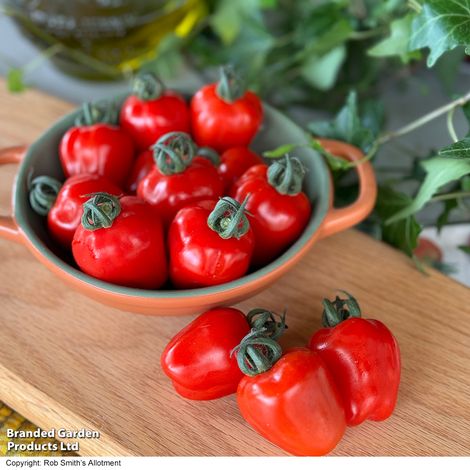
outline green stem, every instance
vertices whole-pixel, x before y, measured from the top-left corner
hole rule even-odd
[[[243,373],[249,376],[255,376],[269,370],[279,360],[282,355],[282,349],[278,343],[271,338],[264,335],[262,330],[253,330],[241,340],[239,345],[232,350],[231,354],[236,353],[237,362],[240,369]]]
[[[448,131],[450,135],[450,136],[454,143],[458,141],[459,140],[454,127],[453,122],[453,117],[455,112],[455,108],[452,108],[447,114],[447,121],[446,119]]]
[[[397,137],[399,137],[415,130],[420,127],[458,107],[461,107],[470,101],[470,91],[463,96],[432,111],[402,127],[396,130],[383,133],[377,140],[379,145],[383,144]]]
[[[47,49],[37,56],[31,61],[22,67],[22,69],[25,74],[34,71],[38,67],[45,61],[64,50],[64,45],[57,43]]]
[[[221,67],[220,74],[220,78],[218,83],[216,87],[216,92],[219,97],[223,100],[229,103],[232,103],[243,96],[245,92],[244,88],[239,77],[232,66],[228,65]]]
[[[28,183],[29,189],[29,200],[31,206],[36,213],[42,216],[46,216],[54,204],[58,194],[62,185],[59,181],[54,178],[47,176],[38,176]]]
[[[408,6],[415,11],[415,12],[420,13],[422,9],[422,5],[416,0],[408,0]]]
[[[154,159],[157,166],[161,173],[165,175],[171,175],[184,172],[191,163],[196,155],[197,149],[196,145],[189,134],[182,132],[171,132],[160,137],[156,143],[152,147],[154,154]]]
[[[234,238],[239,239],[247,233],[250,227],[245,208],[248,201],[248,195],[242,204],[230,197],[224,197],[219,200],[213,210],[210,214],[207,221],[209,228],[218,233],[221,238],[225,239]]]
[[[287,327],[285,322],[286,312],[282,315],[278,315],[268,310],[261,308],[256,308],[249,311],[247,315],[247,320],[252,330],[263,331],[265,335],[276,341],[284,332]],[[276,321],[275,315],[280,317],[280,321]]]
[[[165,87],[162,81],[154,74],[150,72],[143,72],[135,77],[133,82],[132,89],[133,94],[143,101],[148,101],[156,99],[160,97],[165,91]]]
[[[118,198],[110,194],[101,192],[88,195],[92,197],[83,204],[83,213],[81,221],[83,227],[87,230],[94,231],[103,228],[107,228],[111,227],[114,221],[121,212],[121,206]]]
[[[470,197],[470,192],[466,191],[462,191],[460,192],[454,192],[442,194],[439,194],[431,198],[431,202],[435,202],[448,200],[453,199],[458,199]]]
[[[384,27],[380,27],[380,28],[362,31],[352,31],[348,37],[348,40],[358,41],[368,39],[382,34],[387,32],[388,28]]]
[[[355,298],[345,291],[341,291],[347,296],[347,299],[342,299],[337,296],[333,302],[327,299],[323,300],[324,311],[322,317],[322,323],[324,327],[334,327],[340,323],[350,318],[361,318],[361,310]]]
[[[267,177],[269,184],[275,188],[280,194],[293,196],[299,194],[302,190],[302,186],[304,178],[306,172],[305,168],[299,159],[286,154],[283,158],[275,160],[268,168],[267,173]]]

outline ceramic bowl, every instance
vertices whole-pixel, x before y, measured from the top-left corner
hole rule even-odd
[[[98,280],[80,271],[74,264],[72,259],[59,251],[47,233],[45,219],[37,215],[29,206],[27,182],[30,175],[48,175],[60,179],[64,178],[58,158],[58,148],[61,137],[72,125],[78,113],[78,109],[65,116],[44,132],[38,140],[29,146],[4,149],[0,151],[0,164],[19,163],[12,194],[12,216],[0,216],[0,236],[24,244],[37,259],[66,283],[86,295],[98,301],[122,310],[152,315],[180,315],[197,313],[218,305],[232,305],[258,293],[273,283],[299,262],[317,241],[353,226],[365,218],[373,208],[376,196],[376,183],[371,165],[367,162],[357,166],[360,188],[357,200],[350,206],[338,209],[333,207],[333,192],[331,176],[323,158],[314,150],[305,148],[293,152],[307,167],[304,190],[308,194],[313,206],[311,218],[301,237],[277,259],[262,268],[234,281],[213,287],[183,290],[147,290],[123,287]],[[274,148],[282,144],[306,142],[307,136],[303,130],[280,112],[265,104],[265,116],[262,128],[251,146],[258,152]],[[334,154],[356,162],[364,155],[357,148],[337,141],[323,140],[324,146]]]

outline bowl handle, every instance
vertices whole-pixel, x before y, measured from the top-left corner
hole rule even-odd
[[[375,175],[371,162],[367,161],[356,166],[355,168],[358,174],[359,182],[359,195],[355,202],[345,207],[337,209],[333,207],[333,197],[331,197],[331,207],[322,224],[320,230],[320,238],[324,238],[352,227],[366,218],[374,208],[377,195],[377,187]],[[326,150],[335,156],[342,157],[352,162],[356,162],[363,158],[364,154],[358,148],[346,143],[334,140],[324,139],[318,139]]]
[[[12,215],[6,216],[0,216],[0,238],[4,238],[18,242],[21,242],[22,238],[21,233]],[[26,146],[17,146],[15,147],[11,147],[0,149],[0,165],[15,163],[20,163],[24,156],[26,151]]]

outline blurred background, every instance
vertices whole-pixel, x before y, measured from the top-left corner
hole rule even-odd
[[[372,134],[399,128],[468,91],[470,64],[466,59],[464,41],[458,40],[440,53],[430,68],[429,57],[434,54],[432,40],[410,48],[410,39],[429,3],[424,1],[386,0],[323,1],[319,0],[152,0],[0,0],[0,74],[6,78],[4,85],[12,93],[20,93],[29,86],[75,103],[106,98],[128,91],[131,78],[141,70],[152,70],[165,80],[168,86],[189,91],[216,79],[219,65],[230,62],[235,65],[249,86],[269,102],[280,108],[305,127],[315,130],[318,120],[331,119],[339,112],[351,90],[357,91],[357,117]],[[470,284],[469,256],[457,247],[469,243],[469,205],[464,196],[430,204],[412,217],[417,226],[415,243],[396,239],[388,233],[381,213],[377,211],[361,229],[413,255],[419,233],[437,242],[444,253],[435,266]],[[420,164],[451,143],[444,115],[413,132],[382,147],[373,159],[380,185],[410,199],[426,178]],[[354,198],[356,188],[353,172],[335,174],[338,201],[345,203]],[[467,132],[467,121],[461,109],[452,114],[453,130],[462,138]],[[446,187],[448,194],[469,187],[467,177]],[[445,212],[445,218],[441,234],[434,227]]]

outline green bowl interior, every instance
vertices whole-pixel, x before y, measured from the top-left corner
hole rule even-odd
[[[64,177],[59,160],[58,149],[62,136],[73,124],[79,111],[78,109],[60,119],[30,146],[24,160],[20,166],[16,181],[15,200],[15,219],[32,244],[47,258],[68,273],[97,288],[130,296],[158,298],[193,297],[200,295],[214,294],[240,286],[268,273],[284,263],[298,251],[311,237],[321,224],[329,208],[330,180],[328,169],[323,159],[317,152],[308,148],[295,150],[293,154],[302,160],[308,170],[305,178],[304,189],[312,202],[313,208],[311,219],[303,234],[285,253],[268,265],[237,280],[217,286],[197,289],[179,290],[147,290],[123,287],[98,280],[83,273],[76,266],[70,254],[63,251],[54,243],[47,231],[46,219],[38,215],[31,209],[28,199],[28,179],[40,175],[48,175],[63,181]],[[306,135],[302,129],[281,113],[264,103],[265,117],[262,128],[251,146],[259,152],[275,148],[286,143],[301,143],[306,141]],[[115,100],[118,104],[123,101],[122,97]]]

